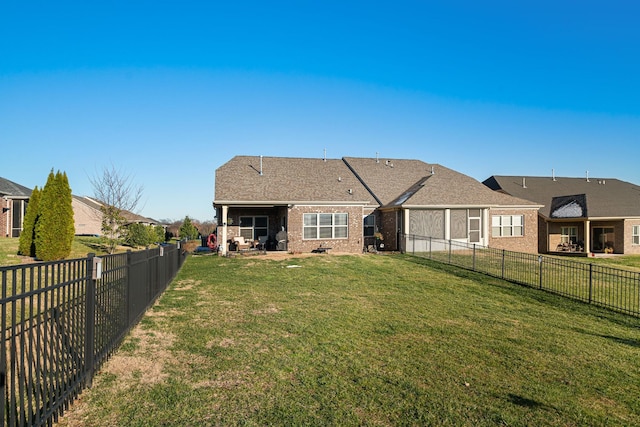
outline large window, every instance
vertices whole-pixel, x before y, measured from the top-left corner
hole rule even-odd
[[[492,237],[500,237],[523,236],[524,232],[524,220],[522,215],[496,215],[492,217]]]
[[[246,239],[251,240],[257,240],[261,236],[268,236],[268,216],[241,216],[239,225],[240,231],[240,235]]]
[[[640,225],[634,225],[632,228],[632,244],[635,245],[640,245]]]
[[[303,235],[304,239],[333,239],[348,238],[348,213],[306,213],[303,218]]]
[[[577,227],[573,226],[569,226],[571,227],[561,227],[561,243],[565,243],[574,244],[577,242]]]
[[[375,230],[375,216],[372,214],[364,217],[363,230],[364,235],[365,237],[369,237],[374,236]]]

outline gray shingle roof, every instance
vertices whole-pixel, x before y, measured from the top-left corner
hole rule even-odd
[[[216,170],[215,185],[215,204],[233,203],[237,204],[248,203],[281,204],[301,202],[366,202],[373,206],[379,205],[388,207],[407,206],[476,206],[480,207],[503,206],[536,207],[536,203],[493,191],[472,178],[437,164],[430,164],[417,160],[382,160],[348,157],[341,159],[263,157],[261,162],[260,156],[236,156]]]
[[[308,201],[319,202],[370,203],[375,204],[373,197],[348,168],[342,160],[336,159],[304,158],[262,157],[262,164],[259,156],[236,156],[217,169],[215,175],[215,204],[222,204],[226,202],[277,203],[283,204]]]
[[[617,218],[640,217],[640,186],[616,179],[606,178],[586,178],[514,176],[493,176],[484,181],[489,188],[536,202],[545,206],[540,209],[540,213],[547,218],[551,217],[553,199],[568,196],[584,198],[584,210],[588,212],[588,218]]]
[[[430,164],[417,160],[390,159],[377,161],[373,158],[357,158],[347,157],[344,159],[376,196],[382,205],[388,207],[404,205],[409,206],[480,206],[486,207],[497,206],[536,206],[533,202],[513,197],[493,191],[473,178],[438,164]]]
[[[18,198],[29,198],[31,194],[32,190],[26,187],[4,178],[0,177],[0,195],[7,196],[12,196]]]

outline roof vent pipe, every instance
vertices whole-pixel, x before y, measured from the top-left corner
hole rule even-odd
[[[527,188],[526,185],[526,179],[524,176],[522,179],[522,186],[523,188]]]
[[[376,163],[379,163],[379,154],[380,153],[376,152]]]
[[[553,168],[552,171],[552,181],[556,181],[555,172]]]
[[[434,166],[431,166],[431,175],[435,174]]]
[[[589,177],[589,172],[587,169],[586,174],[586,182],[590,182]]]
[[[263,174],[263,157],[264,156],[260,155],[260,166],[259,175],[262,176]]]
[[[326,147],[324,150],[324,155],[323,160],[325,163],[327,159],[326,156]]]

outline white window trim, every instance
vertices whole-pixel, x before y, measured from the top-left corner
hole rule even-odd
[[[302,240],[344,240],[349,238],[349,215],[345,212],[337,212],[333,213],[327,212],[320,212],[316,213],[303,213],[302,236]],[[331,237],[320,237],[320,229],[330,227],[327,225],[320,225],[320,215],[331,215]],[[308,215],[316,215],[316,224],[312,226],[306,226],[304,219]],[[345,215],[347,220],[345,225],[336,225],[335,219],[337,215]],[[316,237],[311,238],[309,237],[305,237],[305,230],[311,228],[316,228]],[[346,228],[346,236],[342,237],[336,237],[336,228]]]
[[[493,215],[491,219],[491,236],[494,238],[506,237],[504,238],[515,237],[523,237],[525,233],[524,215]],[[514,234],[515,228],[521,228],[521,234]],[[505,234],[505,230],[511,229],[511,234]],[[496,229],[500,231],[497,235],[495,232]]]
[[[636,246],[639,245],[640,245],[640,225],[633,225],[632,228],[632,245]]]

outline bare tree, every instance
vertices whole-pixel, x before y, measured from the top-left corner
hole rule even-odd
[[[101,174],[96,174],[93,178],[89,178],[91,184],[93,188],[95,199],[101,203],[102,223],[102,230],[107,246],[107,252],[113,253],[121,237],[122,228],[125,223],[124,212],[134,212],[142,197],[144,187],[135,185],[133,181],[133,177],[129,174],[125,174],[112,165],[103,169]]]

